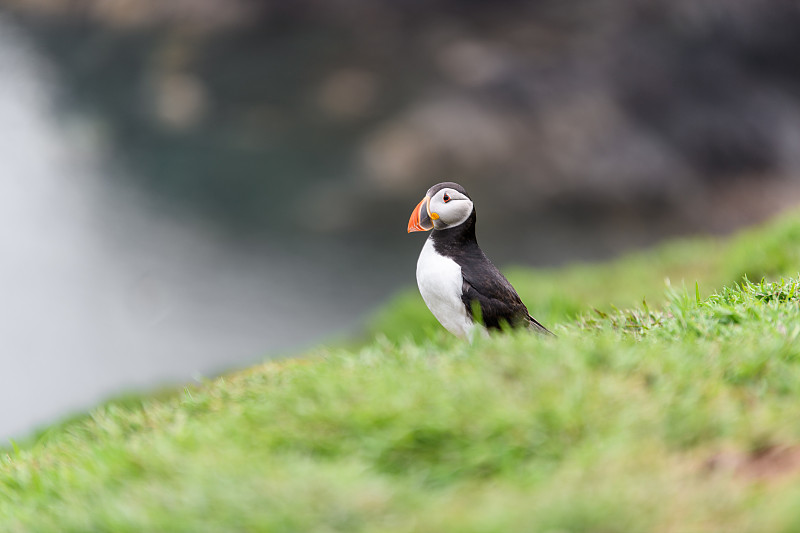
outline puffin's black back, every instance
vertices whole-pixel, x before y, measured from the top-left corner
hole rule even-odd
[[[476,213],[473,205],[473,210],[466,222],[454,227],[440,230],[434,229],[431,236],[436,252],[452,259],[460,266],[463,278],[462,299],[468,312],[473,318],[473,306],[477,303],[480,307],[482,322],[487,328],[499,329],[505,324],[512,326],[528,325],[543,333],[552,334],[531,316],[512,285],[486,256],[478,245],[475,232]],[[433,187],[428,194],[433,194],[445,187],[452,188],[468,196],[462,187],[454,183],[442,183]]]

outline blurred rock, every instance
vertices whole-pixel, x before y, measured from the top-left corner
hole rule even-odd
[[[194,76],[183,74],[167,74],[156,80],[153,86],[154,93],[152,97],[153,111],[156,117],[165,127],[176,130],[187,129],[197,125],[204,116],[207,106],[207,98],[205,89],[200,81]]]
[[[121,29],[130,29],[143,28],[159,24],[177,24],[216,29],[239,26],[247,23],[259,8],[259,2],[247,0],[114,0],[88,0],[77,2],[70,0],[5,0],[3,3],[20,11],[36,15],[74,17],[86,17],[99,23]]]
[[[507,54],[490,44],[464,40],[448,44],[438,51],[436,58],[440,68],[444,72],[454,81],[465,86],[478,86],[487,84],[498,80],[507,66]]]
[[[321,109],[334,119],[351,119],[363,117],[376,104],[377,90],[377,83],[375,77],[365,70],[352,69],[340,69],[325,79],[318,92],[318,102]]]
[[[515,144],[513,123],[503,120],[502,116],[467,101],[451,100],[443,100],[421,103],[374,133],[364,145],[365,176],[387,189],[402,189],[409,186],[419,187],[430,181],[432,176],[464,176],[465,170],[477,178],[482,175],[490,179],[493,167],[502,165],[512,157]]]
[[[501,205],[505,223],[560,226],[588,241],[605,227],[622,243],[628,230],[637,243],[676,233],[723,230],[759,219],[800,197],[800,3],[747,0],[684,0],[468,1],[264,0],[127,1],[5,0],[4,4],[32,34],[58,71],[65,106],[104,118],[110,140],[143,188],[172,207],[193,211],[243,232],[278,228],[297,217],[289,209],[309,198],[327,210],[325,217],[296,225],[312,233],[366,234],[356,218],[332,211],[320,191],[343,190],[334,207],[370,218],[377,225],[403,216],[401,206],[437,180],[455,179],[483,198],[488,212]],[[578,255],[586,246],[562,240],[558,246],[574,246]],[[372,194],[388,200],[360,203]],[[130,103],[143,100],[148,113]]]

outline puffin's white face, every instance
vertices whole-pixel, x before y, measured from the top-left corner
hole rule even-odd
[[[408,232],[419,231],[427,231],[433,229],[441,230],[457,226],[465,222],[473,212],[473,202],[464,194],[455,189],[448,187],[443,187],[435,192],[431,192],[443,184],[440,184],[431,188],[426,195],[415,208],[411,215],[408,226]]]
[[[473,203],[468,197],[453,189],[447,188],[443,188],[431,196],[428,206],[429,215],[432,220],[435,229],[444,229],[460,225],[468,219],[473,209]]]

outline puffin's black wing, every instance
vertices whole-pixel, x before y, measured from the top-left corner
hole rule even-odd
[[[460,225],[441,230],[435,228],[431,237],[436,252],[455,261],[461,269],[462,281],[462,301],[469,316],[475,319],[473,315],[474,306],[479,305],[482,322],[487,328],[500,329],[504,323],[513,326],[527,326],[540,333],[554,335],[529,315],[526,307],[511,284],[485,255],[478,245],[475,235],[475,224],[476,216],[474,208],[468,219]],[[463,194],[467,193],[459,185],[446,183],[439,185],[451,186]]]
[[[462,268],[462,300],[470,316],[474,318],[473,313],[475,304],[479,305],[482,322],[487,328],[499,329],[505,324],[513,327],[524,326],[530,327],[540,333],[553,335],[550,331],[533,318],[530,314],[513,287],[501,273],[488,260],[479,268]]]
[[[549,330],[529,314],[528,314],[527,318],[529,322],[529,327],[533,328],[536,331],[543,334],[555,337],[557,336]]]

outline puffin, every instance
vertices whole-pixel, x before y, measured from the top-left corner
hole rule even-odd
[[[423,247],[417,262],[416,277],[420,293],[428,308],[445,329],[458,337],[470,338],[476,328],[494,330],[505,327],[526,328],[540,334],[554,336],[550,331],[531,316],[515,289],[487,257],[478,244],[475,231],[476,213],[472,199],[462,186],[453,182],[442,182],[431,187],[412,212],[408,224],[408,233],[432,230]]]

